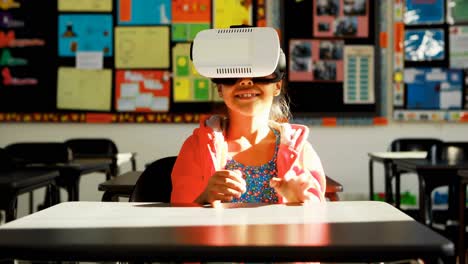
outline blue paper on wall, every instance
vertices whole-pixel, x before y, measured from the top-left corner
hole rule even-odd
[[[406,85],[407,99],[406,105],[408,109],[462,109],[462,100],[463,78],[462,70],[455,69],[435,68],[407,68],[404,73],[405,85]]]
[[[77,52],[88,51],[96,51],[103,52],[103,55],[107,57],[112,56],[113,52],[113,34],[112,15],[99,15],[95,14],[85,15],[72,14],[68,15],[59,15],[58,36],[58,40],[59,56],[71,57],[75,56]]]
[[[445,8],[445,0],[405,0],[405,6],[404,23],[410,25],[433,24],[443,24],[445,19],[444,20]]]
[[[404,42],[405,52],[405,61],[420,61],[443,60],[445,57],[445,46],[444,31],[441,29],[406,29],[405,32],[405,38]]]
[[[153,25],[170,24],[172,20],[172,15],[171,10],[172,6],[170,0],[119,0],[117,8],[118,12],[118,25]],[[189,5],[190,3],[186,4]]]

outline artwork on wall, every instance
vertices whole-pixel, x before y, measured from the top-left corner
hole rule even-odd
[[[60,15],[58,25],[58,34],[59,56],[74,57],[78,51],[100,51],[107,57],[113,56],[113,30],[112,15],[98,15],[94,14],[84,15],[73,15]]]
[[[413,25],[436,24],[440,24],[444,23],[445,9],[445,0],[440,0],[405,0],[405,4],[404,23],[408,25]]]
[[[116,83],[115,102],[117,111],[122,112],[168,112],[170,103],[170,74],[168,71],[148,70],[118,70],[116,73]]]
[[[369,5],[368,0],[357,0],[353,1],[339,0],[320,0],[316,1],[313,1],[313,35],[317,37],[331,37],[354,38],[363,38],[368,37],[369,31]]]

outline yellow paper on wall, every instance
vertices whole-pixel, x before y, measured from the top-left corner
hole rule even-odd
[[[252,6],[251,1],[235,0],[215,0],[213,3],[213,12],[214,28],[228,28],[232,25],[252,25]]]
[[[61,11],[78,11],[99,12],[111,12],[112,10],[112,0],[58,0],[58,10]]]
[[[169,52],[170,34],[169,27],[163,26],[158,27],[115,27],[115,64],[116,68],[124,68],[128,69],[139,68],[169,68],[170,64]]]
[[[79,69],[62,67],[58,69],[57,96],[57,109],[75,109],[84,110],[107,111],[111,111],[112,73],[110,69],[99,70]]]
[[[193,101],[193,96],[191,95],[191,91],[190,80],[186,78],[174,78],[174,101],[178,102],[189,101]]]

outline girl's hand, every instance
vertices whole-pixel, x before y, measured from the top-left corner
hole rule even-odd
[[[211,176],[205,189],[199,196],[195,201],[196,203],[203,204],[209,203],[212,204],[216,202],[216,201],[227,202],[231,201],[234,197],[239,198],[246,190],[246,183],[242,176],[241,171],[237,170],[221,170],[217,171]]]
[[[313,193],[309,192],[309,189],[315,187],[312,180],[312,175],[309,173],[304,171],[301,174],[283,178],[272,178],[270,182],[270,186],[275,189],[278,194],[282,196],[285,202],[290,203],[300,203],[311,200],[315,200],[317,198]],[[320,172],[314,171],[311,173],[318,173]]]

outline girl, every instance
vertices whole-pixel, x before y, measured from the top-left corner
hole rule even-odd
[[[172,172],[172,186],[171,203],[189,203],[210,204],[218,201],[227,202],[300,203],[310,201],[324,202],[325,182],[325,175],[319,157],[307,140],[309,132],[306,126],[286,123],[290,114],[282,86],[284,73],[278,69],[269,76],[257,78],[228,78],[212,79],[217,85],[219,95],[223,98],[227,111],[225,116],[215,115],[201,120],[200,125],[183,144]]]

